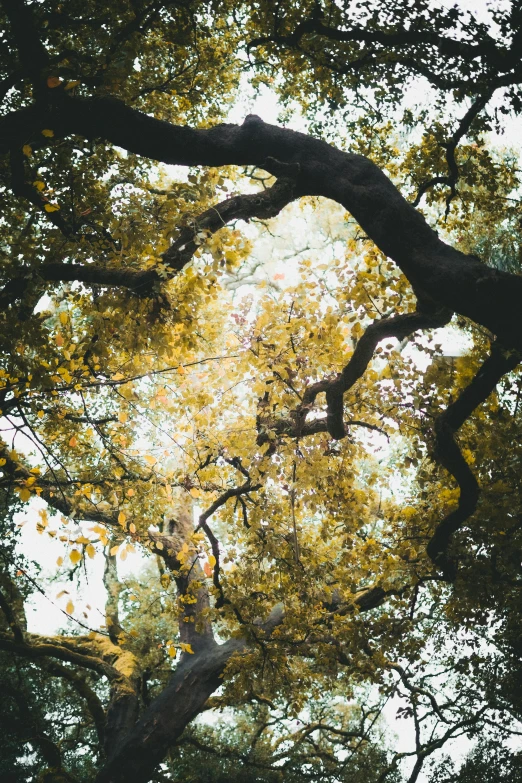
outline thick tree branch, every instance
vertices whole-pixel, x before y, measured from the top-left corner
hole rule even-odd
[[[106,592],[105,612],[106,622],[110,639],[113,644],[118,645],[120,636],[123,630],[120,624],[119,615],[119,598],[122,586],[118,578],[116,561],[116,557],[110,554],[110,550],[104,553],[105,559],[105,565],[103,577],[103,581]]]
[[[155,543],[155,550],[175,577],[179,606],[179,637],[181,642],[190,645],[195,654],[208,648],[214,648],[216,644],[209,615],[210,600],[205,578],[197,552],[191,551],[191,537],[194,533],[191,498],[178,503],[174,518],[169,521],[169,535],[149,531],[149,538]]]
[[[104,743],[106,720],[105,712],[102,704],[99,698],[92,688],[87,684],[86,679],[71,668],[65,667],[53,660],[48,660],[41,667],[54,676],[63,678],[68,681],[78,694],[84,699],[95,726],[97,734],[101,747],[103,747]]]
[[[448,554],[448,548],[453,535],[475,511],[479,495],[479,486],[474,474],[464,457],[454,438],[455,434],[473,412],[494,390],[503,375],[513,370],[521,362],[518,352],[504,350],[499,343],[492,345],[491,353],[484,362],[471,382],[460,394],[458,398],[435,420],[435,457],[456,480],[460,491],[458,507],[444,518],[437,526],[427,546],[427,553],[436,566],[440,568],[446,581],[454,581],[457,572],[456,563]]]
[[[202,244],[201,234],[208,238],[234,220],[248,221],[252,218],[268,219],[277,215],[293,198],[293,175],[298,174],[299,166],[287,166],[272,160],[272,166],[281,171],[282,175],[273,186],[259,193],[235,196],[217,204],[191,220],[190,224],[181,229],[177,238],[166,252],[161,254],[160,261],[167,267],[169,277],[179,273]],[[124,288],[141,297],[150,297],[158,294],[163,278],[155,268],[137,271],[131,268],[104,267],[97,264],[69,264],[57,262],[49,262],[8,282],[0,292],[0,309],[4,309],[23,297],[30,284],[36,280],[51,282],[81,282],[92,285]],[[17,187],[16,193],[41,206],[45,203],[29,183]],[[64,233],[66,228],[61,217],[55,218],[56,212],[49,216]]]
[[[266,124],[256,117],[249,116],[241,126],[223,125],[201,130],[177,126],[152,118],[111,99],[99,98],[83,99],[60,94],[53,109],[53,128],[57,137],[75,133],[91,139],[100,138],[142,156],[177,165],[255,165],[279,176],[281,163],[299,164],[299,172],[295,178],[293,197],[320,195],[335,200],[346,208],[380,249],[397,263],[417,292],[423,292],[439,306],[466,316],[498,335],[506,345],[522,347],[522,320],[519,315],[519,303],[522,298],[522,277],[485,267],[475,256],[467,256],[443,242],[414,208],[401,195],[382,171],[364,156],[342,152],[322,141],[290,130]],[[33,107],[6,116],[0,122],[0,150],[12,147],[16,140],[50,117]]]
[[[2,5],[10,24],[10,32],[18,52],[20,63],[24,74],[29,78],[33,85],[37,99],[41,98],[46,87],[45,80],[45,70],[49,63],[49,56],[39,37],[38,31],[34,22],[33,9],[28,7],[22,0],[2,0]]]
[[[35,659],[46,657],[55,658],[64,662],[72,663],[81,667],[87,668],[109,678],[117,674],[111,665],[106,663],[101,659],[92,655],[80,653],[66,647],[58,640],[54,643],[43,641],[41,642],[37,640],[33,643],[26,642],[22,643],[18,643],[6,634],[0,632],[0,648],[24,657]],[[31,641],[35,637],[31,634]]]

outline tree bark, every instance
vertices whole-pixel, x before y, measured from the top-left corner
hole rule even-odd
[[[232,655],[245,649],[247,644],[241,639],[232,639],[224,644],[208,646],[195,655],[185,654],[169,684],[155,700],[119,746],[115,748],[108,762],[97,776],[96,783],[147,783],[155,769],[165,756],[169,748],[178,738],[189,723],[201,712],[206,701],[222,682],[220,677]]]
[[[0,121],[0,152],[4,152],[33,136],[40,138],[41,127],[53,128],[56,137],[76,134],[91,139],[102,139],[143,157],[171,164],[193,166],[256,165],[277,176],[281,175],[282,164],[292,164],[295,175],[294,197],[313,195],[332,199],[346,208],[380,249],[396,262],[420,296],[467,317],[489,329],[508,346],[522,347],[522,322],[518,310],[522,294],[522,277],[486,267],[478,258],[466,255],[442,241],[418,211],[406,201],[381,169],[363,156],[342,151],[322,141],[298,132],[264,123],[258,116],[250,115],[241,126],[224,124],[208,129],[196,129],[174,125],[148,116],[113,99],[70,97],[60,89],[53,91],[53,105],[43,108],[34,106],[8,115]]]

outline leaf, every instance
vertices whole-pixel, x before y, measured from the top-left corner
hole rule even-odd
[[[124,525],[126,520],[126,516],[124,512],[122,510],[118,515],[118,516],[117,520],[119,524],[123,526]]]
[[[118,414],[118,419],[120,423],[126,423],[126,422],[128,419],[128,415],[126,412],[122,411],[121,410]]]
[[[44,137],[50,138],[54,137],[54,131],[50,129],[45,129],[41,131],[41,132]]]
[[[52,213],[60,210],[60,206],[47,203],[44,206],[44,210],[48,213]]]
[[[66,326],[69,320],[69,316],[67,312],[63,311],[62,310],[59,314],[59,319],[62,325]]]
[[[180,643],[180,647],[183,652],[185,652],[189,654],[194,654],[194,652],[190,644],[184,643]]]
[[[114,545],[110,550],[110,556],[114,556],[117,554],[120,545]]]
[[[36,180],[33,182],[33,186],[37,189],[36,190],[40,192],[46,189],[44,188],[46,187],[44,182],[40,180]]]
[[[70,551],[69,556],[69,557],[73,564],[75,564],[79,562],[82,558],[81,552],[79,550],[74,548]]]
[[[62,566],[64,561],[63,556],[62,558],[61,556],[57,558],[56,563],[58,567],[60,567]]]
[[[167,647],[168,654],[171,658],[175,658],[177,654],[177,651],[175,646],[171,645]]]
[[[86,553],[92,560],[95,556],[96,551],[93,544],[87,544],[85,550]]]
[[[69,82],[65,85],[64,90],[68,91],[79,85],[81,83],[79,80],[76,80]]]
[[[26,502],[31,498],[31,494],[30,490],[26,488],[23,488],[19,490],[19,496],[22,502]]]
[[[69,441],[69,446],[73,448],[75,448],[78,444],[78,442],[76,436],[72,436]]]
[[[32,148],[30,145],[26,144],[27,145],[23,145],[22,150],[23,154],[27,157],[30,157],[32,154]]]
[[[131,534],[135,534],[136,532],[136,527],[134,523],[130,523],[129,527],[129,531]]]
[[[39,410],[37,413],[37,417],[41,419],[44,417],[45,413],[43,410]]]
[[[212,569],[216,564],[216,559],[213,555],[209,555],[208,558],[208,563]]]
[[[47,84],[48,88],[52,89],[58,87],[62,83],[60,78],[56,76],[51,76],[47,78]]]
[[[65,610],[67,613],[67,614],[71,615],[74,611],[74,602],[73,604],[72,600],[69,600],[66,605]]]

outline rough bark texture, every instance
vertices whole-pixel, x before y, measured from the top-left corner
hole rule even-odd
[[[30,107],[6,116],[0,123],[0,153],[39,133],[42,127],[53,127],[56,136],[76,134],[92,139],[104,139],[140,156],[170,164],[222,166],[231,164],[259,166],[279,177],[283,164],[293,164],[294,184],[293,196],[315,195],[330,198],[345,207],[382,251],[396,262],[420,296],[467,317],[488,328],[507,345],[522,347],[522,323],[518,313],[519,302],[522,296],[522,277],[484,267],[478,258],[465,255],[442,241],[417,210],[405,200],[384,173],[368,159],[360,155],[342,152],[325,142],[297,132],[265,123],[257,116],[251,114],[241,126],[224,124],[210,129],[199,129],[177,126],[150,117],[115,100],[102,98],[75,98],[55,89],[51,108]]]
[[[122,743],[116,748],[111,759],[96,778],[96,783],[147,783],[154,769],[164,757],[168,749],[177,739],[186,727],[201,711],[208,698],[221,684],[220,676],[233,653],[239,652],[246,647],[243,640],[231,640],[225,644],[210,646],[194,655],[185,655],[169,684],[155,700]]]

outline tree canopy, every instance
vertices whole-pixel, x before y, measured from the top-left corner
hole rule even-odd
[[[158,0],[0,0],[0,186],[3,208],[0,224],[0,527],[1,779],[42,783],[208,781],[415,783],[423,773],[439,783],[521,779],[521,623],[522,297],[519,151],[506,131],[522,111],[522,10],[518,0],[470,10],[421,0],[313,2]],[[226,121],[253,96],[277,94],[279,125],[249,113],[238,126]],[[27,611],[36,596],[62,610],[62,627],[35,630]],[[471,750],[462,766],[447,759],[453,741],[466,736]],[[29,536],[41,539],[42,558],[25,550]],[[410,737],[398,746],[393,732]]]

